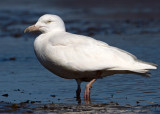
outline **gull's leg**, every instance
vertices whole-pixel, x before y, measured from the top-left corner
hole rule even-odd
[[[90,89],[92,88],[92,84],[97,80],[95,79],[92,80],[87,84],[85,89],[84,98],[86,101],[90,101]]]
[[[98,77],[93,79],[86,85],[84,96],[85,101],[90,101],[90,90],[92,87],[92,85],[97,79],[98,78],[101,76],[102,72],[101,71],[97,71],[96,77]]]
[[[76,97],[79,102],[80,98],[81,88],[81,81],[77,79],[76,82],[77,80],[77,88],[76,93]]]

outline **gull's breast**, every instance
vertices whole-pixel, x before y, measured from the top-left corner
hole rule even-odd
[[[66,48],[62,46],[54,46],[49,43],[48,40],[40,37],[36,38],[36,39],[34,43],[34,47],[35,53],[40,63],[46,68],[53,73],[63,78],[72,79],[80,78],[76,76],[80,75],[82,74],[76,71],[71,68],[69,68],[67,64],[68,64],[66,59],[65,58],[65,57],[62,52],[63,48],[64,49]]]

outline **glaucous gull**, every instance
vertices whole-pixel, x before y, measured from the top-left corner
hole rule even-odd
[[[77,98],[80,98],[81,89],[80,85],[82,81],[90,82],[86,86],[85,90],[84,97],[86,101],[90,101],[90,89],[95,81],[99,78],[105,77],[110,75],[122,73],[122,74],[133,73],[147,76],[149,69],[157,69],[157,65],[139,60],[133,55],[125,51],[115,47],[111,46],[106,43],[92,38],[87,36],[79,35],[66,32],[64,23],[62,19],[56,15],[46,14],[41,16],[37,22],[37,23],[33,25],[26,28],[24,32],[39,31],[43,32],[34,40],[34,47],[35,53],[38,59],[43,66],[50,71],[55,74],[63,78],[70,79],[76,79],[78,87],[76,92]]]

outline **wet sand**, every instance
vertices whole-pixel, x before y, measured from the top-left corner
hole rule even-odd
[[[99,103],[87,105],[63,104],[53,104],[55,103],[49,104],[36,104],[36,102],[32,101],[25,101],[27,102],[22,102],[18,104],[14,104],[2,102],[0,102],[1,107],[0,108],[0,113],[57,113],[74,114],[90,114],[94,113],[103,114],[105,113],[110,114],[115,114],[119,113],[128,114],[135,114],[139,113],[139,114],[143,113],[148,114],[152,113],[156,113],[158,114],[160,109],[160,105],[151,105],[143,106],[139,105],[135,106],[125,105],[121,105],[113,103],[108,104],[104,103],[102,104]]]

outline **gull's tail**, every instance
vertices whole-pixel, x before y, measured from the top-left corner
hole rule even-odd
[[[134,63],[131,65],[124,67],[118,67],[110,68],[109,70],[115,71],[113,70],[124,71],[128,71],[128,73],[133,73],[148,77],[149,77],[150,73],[149,72],[150,69],[157,69],[157,67],[158,65],[151,63],[138,60],[136,60],[135,63]]]
[[[150,75],[149,70],[152,69],[157,69],[157,67],[158,65],[152,63],[141,61],[138,60],[136,64],[134,65],[136,65],[135,69],[130,69],[130,71],[137,73],[144,76],[149,76]]]
[[[146,72],[151,69],[157,69],[157,67],[158,65],[151,63],[138,60],[137,60],[136,64],[135,64],[138,71],[139,68],[140,72],[142,69],[142,73],[145,72]]]

